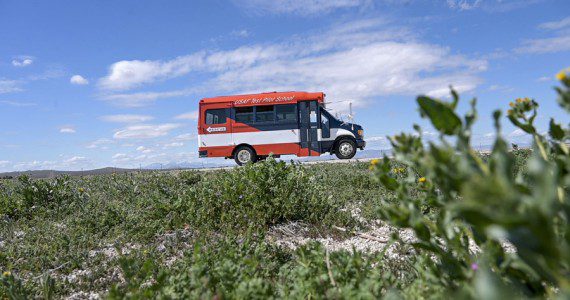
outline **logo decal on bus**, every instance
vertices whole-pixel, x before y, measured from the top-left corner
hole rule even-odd
[[[225,132],[227,130],[226,127],[209,127],[206,129],[209,133],[214,132]]]

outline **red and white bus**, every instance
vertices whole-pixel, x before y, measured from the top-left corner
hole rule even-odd
[[[324,153],[334,153],[339,159],[351,159],[355,154],[357,149],[364,149],[366,144],[363,138],[363,131],[361,126],[354,124],[343,122],[337,119],[325,109],[324,102],[325,94],[321,92],[273,92],[267,93],[214,97],[201,99],[199,103],[198,138],[200,157],[218,157],[233,158],[239,165],[265,158],[271,154],[277,157],[281,155],[318,156]]]

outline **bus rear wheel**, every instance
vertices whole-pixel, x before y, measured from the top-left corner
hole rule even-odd
[[[245,146],[241,146],[235,151],[234,158],[237,164],[241,166],[246,164],[250,162],[254,164],[257,160],[257,156],[255,152],[251,147]]]
[[[350,159],[354,157],[356,153],[356,144],[353,140],[344,138],[346,139],[342,139],[337,142],[334,151],[336,156],[340,159]]]

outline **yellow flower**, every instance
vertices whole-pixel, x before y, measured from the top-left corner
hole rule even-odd
[[[521,98],[517,98],[516,101],[517,103],[521,103],[523,100]]]
[[[379,159],[374,159],[370,161],[371,165],[377,165],[379,161]]]
[[[514,107],[516,105],[512,102],[510,102],[509,105],[510,107]]]
[[[560,72],[556,74],[556,78],[560,81],[563,81],[567,79],[567,76],[566,71],[568,70],[564,70],[560,71]]]
[[[81,193],[83,193],[85,191],[84,188],[80,188],[77,190]]]
[[[6,277],[10,276],[11,274],[12,273],[8,271],[4,271],[6,272],[3,272],[3,276]]]
[[[507,112],[507,114],[511,115],[512,113],[513,115],[513,110],[509,109]]]
[[[425,177],[421,177],[417,180],[421,183],[422,183],[426,182],[426,178]]]
[[[372,165],[370,165],[369,167],[369,171],[370,169],[371,171],[374,170],[374,166]]]

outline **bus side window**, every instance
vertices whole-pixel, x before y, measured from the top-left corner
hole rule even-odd
[[[298,121],[297,120],[296,115],[296,104],[286,104],[282,105],[275,105],[277,117],[277,121],[281,123],[294,122]]]
[[[253,123],[254,119],[254,112],[253,107],[239,107],[235,108],[235,121],[241,123]]]
[[[206,123],[207,125],[218,124],[225,124],[226,122],[227,112],[226,114],[226,109],[209,109],[211,110],[206,110]]]
[[[256,112],[255,122],[274,122],[275,118],[274,111],[274,106],[272,105],[269,105],[265,106],[256,106],[255,110]]]

